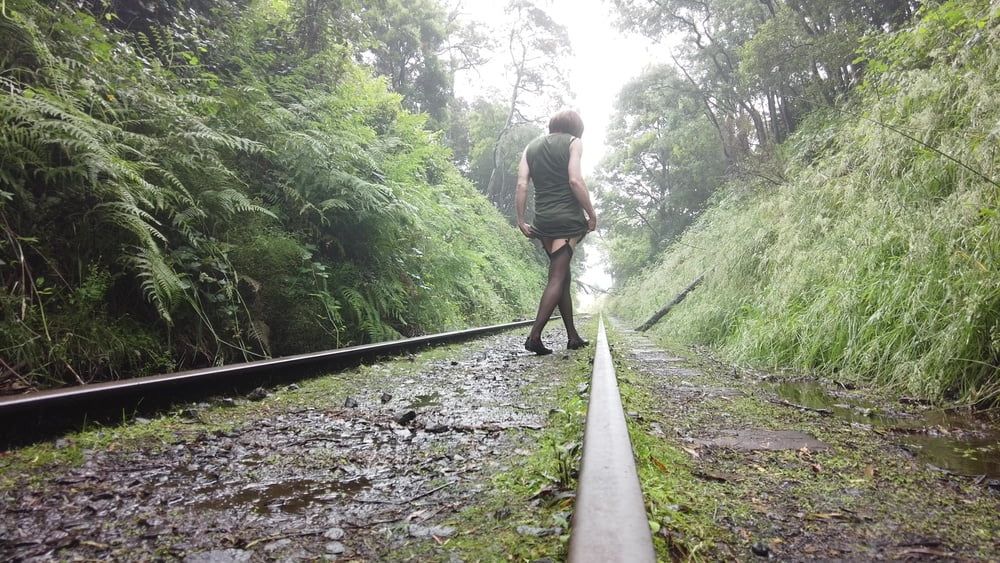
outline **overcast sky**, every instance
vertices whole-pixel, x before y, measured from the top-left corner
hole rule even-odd
[[[583,165],[585,174],[592,172],[606,150],[605,137],[608,122],[613,111],[615,97],[622,85],[641,71],[644,66],[654,62],[646,39],[623,35],[614,28],[612,7],[599,0],[553,0],[537,2],[553,19],[568,29],[574,54],[568,69],[568,78],[576,99],[571,105],[581,113],[585,123],[585,151]],[[508,96],[508,77],[503,74],[507,57],[504,51],[494,57],[493,62],[477,72],[465,72],[456,77],[456,95],[469,99],[494,89],[503,99]],[[493,27],[504,20],[504,3],[487,0],[464,0],[462,10],[466,17]]]
[[[638,75],[644,67],[656,62],[654,54],[663,50],[650,45],[648,39],[624,35],[615,29],[611,6],[600,0],[541,0],[537,3],[556,21],[567,28],[572,44],[573,56],[568,69],[568,77],[575,99],[571,105],[580,112],[585,124],[583,167],[585,175],[590,175],[608,150],[605,137],[617,93],[628,80]],[[504,75],[505,52],[500,52],[490,64],[476,72],[465,72],[456,77],[456,95],[468,99],[495,91],[503,99],[509,96],[509,77]],[[580,278],[584,283],[603,288],[610,287],[612,279],[604,270],[604,256],[596,236],[587,240],[587,264]],[[504,2],[488,0],[465,0],[461,6],[465,16],[495,28],[504,21]],[[578,292],[582,307],[588,305],[594,298]]]

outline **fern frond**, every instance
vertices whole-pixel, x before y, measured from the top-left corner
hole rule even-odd
[[[127,257],[128,264],[136,270],[136,275],[141,281],[141,287],[146,298],[156,309],[160,316],[169,324],[173,323],[171,312],[178,302],[182,300],[186,290],[190,288],[190,284],[169,266],[158,251],[146,248],[138,250],[137,254]]]

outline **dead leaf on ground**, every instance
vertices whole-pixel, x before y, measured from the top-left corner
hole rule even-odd
[[[661,461],[654,456],[650,454],[650,459],[655,466],[659,469],[665,473],[669,473],[667,466]]]
[[[683,447],[681,448],[687,453],[693,457],[691,458],[697,459],[701,457],[699,451],[693,448]]]

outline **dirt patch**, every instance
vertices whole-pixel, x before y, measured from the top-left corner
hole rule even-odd
[[[739,450],[768,450],[772,451],[785,450],[801,450],[820,451],[829,449],[827,445],[817,440],[804,432],[784,430],[741,429],[739,430],[719,430],[708,436],[702,435],[695,439],[696,444],[709,447],[728,448]]]
[[[541,359],[522,350],[523,334],[512,332],[274,390],[178,408],[175,413],[151,420],[140,419],[128,426],[74,435],[0,457],[0,475],[6,485],[0,491],[0,559],[183,559],[191,561],[291,560],[324,558],[389,559],[402,547],[415,542],[444,542],[458,530],[440,523],[475,503],[494,477],[534,450],[536,436],[546,423],[569,352]],[[32,463],[32,457],[61,461]]]

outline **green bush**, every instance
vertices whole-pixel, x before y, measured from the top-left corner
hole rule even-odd
[[[112,12],[82,12],[76,3],[6,2],[7,16],[0,19],[0,346],[4,362],[0,386],[48,386],[342,346],[521,316],[530,312],[543,278],[531,246],[462,178],[424,116],[404,111],[399,97],[355,61],[350,41],[307,41],[298,34],[316,31],[299,26],[298,4],[215,2],[221,8],[182,14],[166,24],[151,19],[132,29]]]

